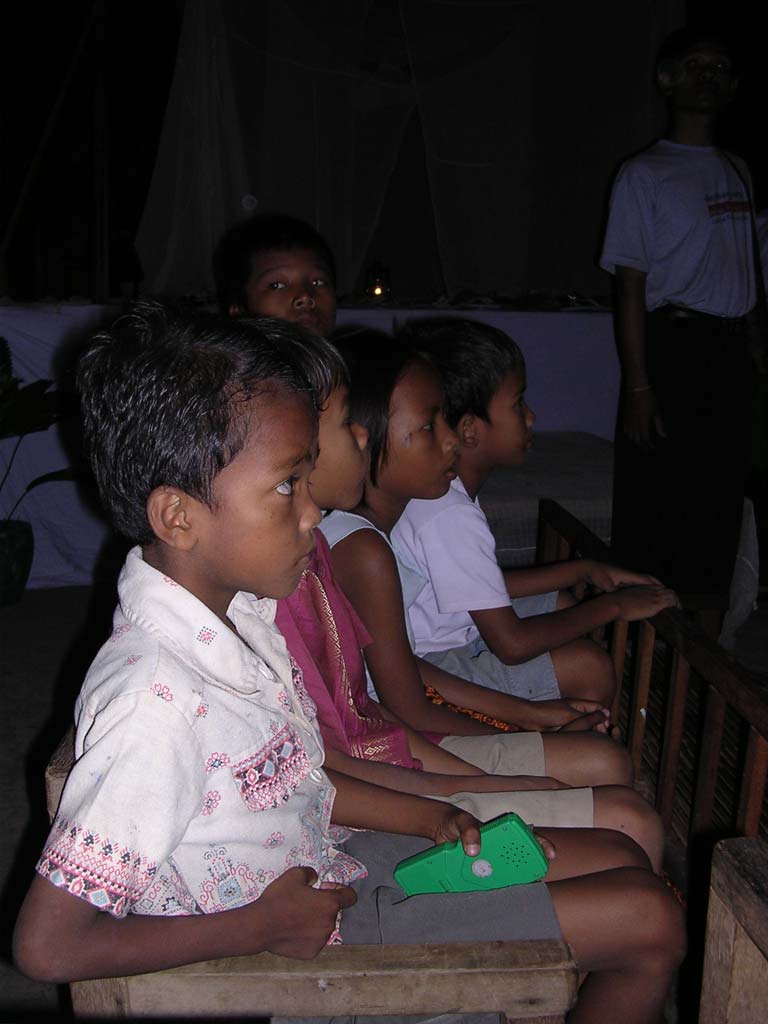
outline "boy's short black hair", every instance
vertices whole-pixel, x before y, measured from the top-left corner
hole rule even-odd
[[[157,486],[175,486],[212,508],[212,480],[235,458],[247,440],[251,420],[242,413],[244,403],[257,396],[286,391],[304,394],[316,415],[316,404],[312,383],[327,395],[331,387],[330,371],[324,374],[318,340],[298,326],[274,319],[234,320],[198,312],[174,311],[155,303],[140,303],[107,330],[96,335],[80,361],[77,380],[81,401],[85,445],[104,506],[117,529],[135,543],[149,544],[154,538],[146,514],[146,499]]]
[[[298,249],[309,249],[326,266],[335,282],[335,263],[332,251],[326,241],[309,223],[288,215],[272,213],[262,213],[238,222],[228,229],[217,244],[213,257],[213,269],[220,311],[226,316],[233,305],[246,309],[246,286],[253,270],[253,257],[264,252]]]
[[[332,392],[337,388],[350,388],[350,372],[342,354],[334,344],[314,332],[301,328],[290,341],[291,346],[297,349],[301,359],[302,367],[314,395],[316,406],[320,412],[326,407]],[[261,321],[255,317],[245,321],[258,325]]]
[[[370,455],[370,478],[373,485],[377,484],[378,470],[386,458],[390,400],[396,384],[412,363],[422,361],[422,357],[400,341],[381,331],[363,327],[345,327],[333,332],[331,339],[341,353],[349,369],[350,381],[350,395],[349,406],[350,418],[367,429]]]
[[[679,62],[687,55],[698,47],[703,45],[712,46],[728,55],[733,66],[736,60],[733,44],[721,30],[706,26],[693,26],[680,29],[667,36],[661,45],[657,55],[656,64],[656,74],[673,74]]]
[[[440,374],[443,391],[443,412],[448,425],[455,429],[463,414],[470,413],[488,422],[490,401],[509,372],[525,374],[525,362],[521,351],[515,342],[504,332],[483,322],[461,317],[442,316],[408,320],[397,334],[398,339],[424,355]]]

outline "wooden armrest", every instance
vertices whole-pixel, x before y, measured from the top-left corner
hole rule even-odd
[[[757,838],[737,838],[720,841],[715,848],[712,865],[700,1018],[700,1024],[764,1024],[768,1001],[768,843]]]
[[[578,975],[566,944],[558,939],[534,941],[375,946],[340,946],[327,948],[311,961],[294,960],[268,954],[203,962],[166,971],[123,978],[73,983],[71,987],[73,1007],[77,1017],[229,1018],[279,1015],[322,1016],[351,1013],[375,1014],[499,1012],[515,1020],[558,1019],[575,1003]]]

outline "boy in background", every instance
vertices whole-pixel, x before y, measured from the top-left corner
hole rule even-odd
[[[326,338],[334,328],[336,316],[335,265],[333,254],[322,236],[308,223],[286,215],[276,214],[257,214],[231,227],[218,243],[212,260],[221,314],[235,317],[244,315],[269,316],[296,323]]]

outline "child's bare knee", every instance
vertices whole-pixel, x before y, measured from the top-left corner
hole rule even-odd
[[[609,737],[595,734],[589,737],[590,741],[588,754],[589,758],[591,781],[592,786],[609,786],[630,787],[633,782],[633,771],[631,759],[626,749]]]
[[[683,909],[668,886],[660,879],[648,872],[633,872],[633,877],[627,888],[627,897],[634,904],[635,938],[638,944],[638,950],[647,966],[652,966],[653,962],[661,969],[666,970],[678,966],[685,956],[687,941]]]
[[[648,871],[651,867],[649,859],[645,851],[629,834],[608,827],[596,828],[594,830],[595,839],[599,839],[601,855],[602,870],[625,868],[634,868]]]
[[[660,870],[663,851],[664,836],[662,823],[657,813],[639,793],[627,787],[611,786],[595,790],[595,825],[616,830],[632,837],[643,849],[649,857],[654,870]]]
[[[588,664],[588,670],[591,674],[595,691],[599,695],[594,698],[607,705],[611,703],[615,692],[616,680],[612,661],[608,653],[594,641],[585,641],[586,647],[586,657]]]
[[[561,692],[564,697],[595,700],[607,706],[611,703],[615,689],[615,674],[611,660],[606,651],[590,639],[582,638],[568,644],[552,653],[553,662]]]

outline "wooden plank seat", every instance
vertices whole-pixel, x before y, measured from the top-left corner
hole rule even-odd
[[[76,982],[69,985],[75,1018],[233,1019],[277,1016],[388,1015],[496,1012],[510,1020],[543,1024],[558,1024],[575,1001],[578,983],[577,969],[563,940],[529,941],[376,946],[343,945],[325,948],[313,961],[295,960],[267,954],[215,960],[137,976]],[[53,819],[73,758],[73,730],[68,731],[47,765],[45,779],[48,814]]]

